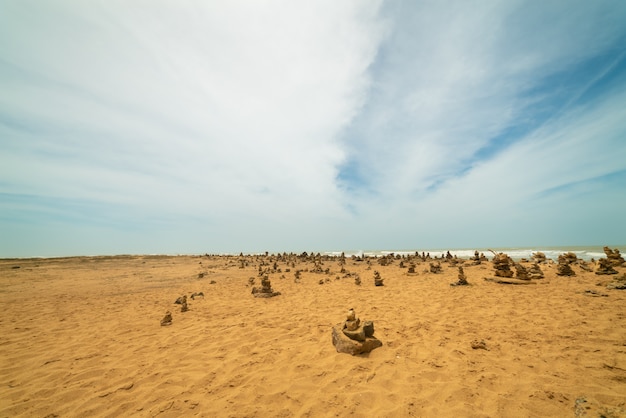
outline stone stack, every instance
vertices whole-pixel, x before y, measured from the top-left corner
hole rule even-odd
[[[407,274],[416,274],[415,267],[416,269],[416,267],[415,263],[411,262],[408,268]]]
[[[605,253],[607,258],[610,262],[610,263],[613,267],[622,266],[625,264],[625,260],[621,255],[619,249],[616,249],[612,250],[608,247],[605,246],[603,249]]]
[[[360,286],[361,284],[361,280],[359,275],[357,274],[356,273],[355,280],[355,285]]]
[[[441,266],[439,262],[434,263],[430,262],[432,263],[429,263],[430,272],[436,274],[443,272]]]
[[[456,283],[452,283],[449,285],[454,286],[462,286],[469,285],[462,266],[458,266],[458,280]]]
[[[613,281],[608,284],[607,285],[607,289],[624,290],[626,290],[626,273],[625,273],[620,276],[614,278]]]
[[[168,311],[167,311],[164,317],[160,322],[161,326],[167,326],[171,325],[173,320],[172,317],[171,313]]]
[[[382,286],[384,285],[383,280],[385,279],[382,279],[379,272],[378,271],[374,271],[374,278],[375,286]]]
[[[611,260],[607,258],[602,258],[598,260],[598,266],[595,272],[595,274],[600,275],[605,275],[618,274],[618,271],[613,268],[613,264]]]
[[[533,253],[532,258],[533,258],[535,262],[540,264],[542,263],[546,263],[547,259],[545,254],[542,252],[535,252],[537,253]]]
[[[352,307],[348,312],[346,319],[343,323],[337,324],[332,331],[332,341],[337,351],[354,355],[367,353],[378,347],[382,346],[382,342],[374,337],[374,326],[372,321],[364,321],[362,324]]]
[[[556,274],[560,276],[575,276],[575,273],[572,268],[570,264],[577,259],[574,253],[573,259],[571,256],[573,253],[560,254],[558,258],[557,272]]]
[[[577,262],[578,260],[578,258],[575,253],[571,252],[566,252],[568,253],[564,253],[559,256],[559,259],[565,259],[568,264],[573,264]]]
[[[186,295],[182,297],[181,308],[181,312],[186,312],[189,310],[187,302],[187,298]]]
[[[583,260],[579,260],[581,261],[578,261],[578,266],[583,270],[588,272],[592,272],[593,270],[587,262]]]
[[[256,297],[263,298],[267,298],[277,296],[282,293],[275,291],[271,288],[271,283],[268,276],[263,276],[261,284],[262,284],[261,288],[253,287],[252,294]]]
[[[528,268],[528,277],[531,279],[542,279],[544,278],[544,274],[539,266],[537,262],[535,262],[532,266]]]
[[[523,265],[519,263],[515,263],[514,266],[516,270],[516,276],[515,278],[519,280],[531,280],[531,278],[530,278],[527,270]]]
[[[493,262],[495,270],[495,276],[509,278],[513,277],[513,271],[509,268],[512,261],[508,255],[504,253],[499,253],[494,256]]]

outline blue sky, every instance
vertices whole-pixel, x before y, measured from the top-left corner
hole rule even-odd
[[[456,248],[567,245],[623,245],[626,239],[626,1],[609,1],[260,1],[104,1],[98,2],[9,0],[0,3],[0,257],[136,253],[177,253]]]

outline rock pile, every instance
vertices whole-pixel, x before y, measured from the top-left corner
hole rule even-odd
[[[383,279],[382,279],[379,272],[378,271],[374,271],[374,280],[375,286],[382,286],[384,285],[383,281],[385,280]]]
[[[475,255],[468,260],[472,261],[474,265],[478,265],[482,263],[480,262],[484,262],[488,261],[486,256],[482,253],[480,253],[476,250],[474,253],[474,254]]]
[[[598,260],[598,266],[595,272],[595,274],[599,275],[603,275],[618,274],[618,271],[613,268],[613,264],[611,260],[607,258],[602,258]]]
[[[572,253],[560,254],[558,258],[557,272],[556,274],[560,276],[575,276],[575,273],[572,268],[570,264],[576,261],[577,258],[575,254]]]
[[[432,263],[429,263],[430,272],[436,274],[443,272],[441,266],[439,262],[434,263],[430,262]]]
[[[615,278],[612,282],[607,285],[607,289],[626,290],[626,273],[625,273],[620,276]]]
[[[569,264],[577,263],[578,259],[575,253],[571,252],[561,254],[558,258],[560,263],[562,259]]]
[[[252,293],[255,297],[266,298],[277,296],[282,293],[272,290],[271,283],[268,276],[263,276],[261,284],[262,284],[261,288],[253,287]]]
[[[469,285],[462,266],[458,266],[458,280],[456,283],[452,283],[449,285],[454,286],[460,286]]]
[[[189,308],[188,309],[187,299],[186,295],[182,297],[181,306],[181,312],[187,312]]]
[[[623,266],[625,262],[625,260],[621,255],[619,249],[616,249],[612,250],[608,247],[604,246],[603,250],[605,253],[607,258],[610,262],[611,265],[615,267],[618,266]]]
[[[535,262],[532,266],[527,269],[528,273],[528,277],[531,279],[542,279],[544,278],[544,274],[540,268],[537,262]]]
[[[494,265],[495,271],[495,276],[509,278],[513,277],[513,271],[509,268],[512,261],[508,255],[504,253],[500,253],[496,254],[495,255],[492,261]]]
[[[579,260],[581,261],[578,261],[578,266],[583,270],[588,272],[592,272],[593,270],[587,262],[583,260]]]
[[[337,351],[354,355],[368,353],[378,347],[382,346],[382,342],[374,337],[374,326],[372,321],[364,321],[362,324],[352,307],[348,312],[346,319],[343,323],[337,324],[332,330],[332,341]]]
[[[516,270],[516,279],[521,280],[531,280],[531,278],[530,278],[527,270],[523,265],[519,263],[515,263],[514,266]]]
[[[172,324],[172,316],[170,312],[168,311],[167,311],[163,319],[161,320],[160,325],[163,326],[168,326]]]
[[[535,252],[537,253],[533,253],[532,257],[536,263],[546,263],[547,259],[545,254],[542,252]]]
[[[407,273],[410,274],[416,274],[415,267],[416,269],[416,267],[415,263],[410,263]]]

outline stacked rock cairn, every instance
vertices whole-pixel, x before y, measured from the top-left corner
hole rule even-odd
[[[441,273],[442,271],[441,265],[438,261],[435,263],[429,263],[429,269],[431,273],[436,274]]]
[[[188,310],[187,297],[188,296],[184,295],[176,299],[175,304],[180,304],[181,306],[181,312],[187,312]]]
[[[416,274],[415,267],[416,269],[416,267],[415,263],[411,262],[409,265],[407,273],[410,274]]]
[[[607,260],[609,260],[611,265],[614,267],[623,266],[625,265],[625,260],[621,255],[619,249],[616,249],[612,250],[608,247],[605,246],[603,249],[606,255]]]
[[[557,275],[562,276],[575,276],[575,272],[573,270],[571,266],[572,263],[576,262],[577,257],[574,253],[568,252],[558,256]]]
[[[354,355],[367,353],[378,347],[382,346],[382,342],[374,337],[374,326],[372,321],[365,321],[361,322],[357,316],[353,308],[350,308],[344,322],[336,325],[332,331],[332,341],[337,351]]]
[[[181,307],[181,312],[186,312],[189,310],[187,302],[187,298],[185,294],[182,298]]]
[[[533,253],[532,257],[536,263],[546,263],[547,259],[544,253],[542,252],[535,252],[537,253]]]
[[[602,258],[598,260],[598,266],[595,272],[595,274],[600,275],[605,275],[618,274],[618,271],[613,268],[613,265],[610,259],[606,258]]]
[[[542,279],[544,278],[544,274],[536,261],[532,266],[528,268],[527,273],[528,271],[528,277],[531,279]]]
[[[268,276],[263,276],[261,283],[261,288],[253,287],[252,294],[256,297],[263,298],[267,298],[277,296],[282,293],[272,290],[271,283]]]
[[[528,271],[523,265],[519,263],[515,263],[514,266],[516,270],[516,279],[521,280],[531,280],[531,278],[529,275]]]
[[[168,326],[172,324],[172,317],[171,312],[167,311],[163,319],[161,320],[160,325],[163,326]]]
[[[492,261],[495,269],[495,276],[500,277],[509,278],[513,277],[513,272],[510,267],[512,261],[508,255],[504,253],[500,253],[496,254],[494,251],[494,257]]]
[[[458,281],[449,285],[453,286],[462,286],[469,285],[462,266],[458,266]]]
[[[384,279],[382,279],[379,272],[378,271],[374,271],[374,282],[375,286],[384,286],[384,282],[383,284]]]

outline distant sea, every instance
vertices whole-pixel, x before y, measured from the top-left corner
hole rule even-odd
[[[507,254],[516,261],[522,258],[530,259],[535,252],[543,252],[548,259],[557,260],[559,255],[568,252],[573,252],[578,258],[588,261],[605,257],[603,246],[558,246],[554,247],[546,246],[540,247],[513,247],[509,248],[495,247],[490,248],[497,253],[502,252]],[[448,251],[453,255],[463,259],[467,259],[473,256],[476,250],[491,259],[493,255],[488,248],[457,249],[427,248],[422,249],[384,250],[356,250],[344,251],[346,256],[350,256],[354,255],[361,256],[365,255],[370,256],[383,256],[391,253],[399,255],[412,255],[418,252],[430,253],[431,257],[440,257]],[[619,249],[623,255],[626,249],[626,245],[616,246],[607,246],[612,249]],[[340,255],[341,251],[337,252],[323,252],[328,255]]]

